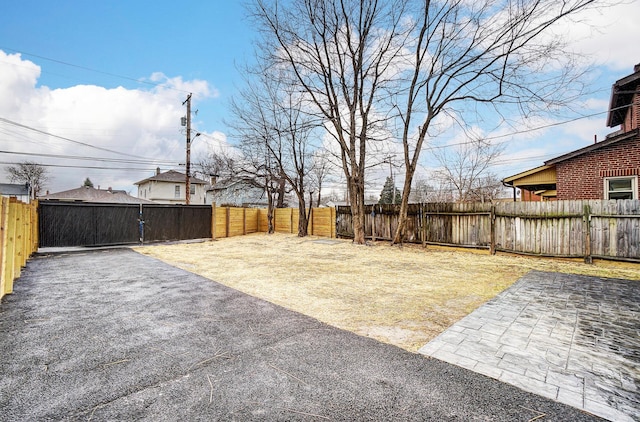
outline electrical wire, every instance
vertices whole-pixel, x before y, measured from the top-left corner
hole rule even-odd
[[[92,166],[65,165],[61,164],[40,164],[39,162],[38,166],[46,167],[67,168],[93,169],[107,170],[120,171],[151,171],[155,170],[151,168],[135,168],[131,167],[125,168],[114,167]],[[14,162],[10,162],[0,161],[0,164],[5,165],[16,165],[21,163]]]
[[[0,154],[11,154],[29,156],[53,158],[84,160],[119,163],[138,164],[149,164],[171,166],[177,164],[173,161],[153,160],[138,160],[116,159],[93,157],[81,156],[65,155],[57,154],[35,153],[8,151],[0,150]]]
[[[57,135],[29,126],[1,117],[0,116],[0,121],[19,127],[52,137],[70,142],[88,147],[107,152],[120,155],[136,158],[140,158],[139,157],[129,154],[116,151],[101,147],[96,146],[83,142]]]

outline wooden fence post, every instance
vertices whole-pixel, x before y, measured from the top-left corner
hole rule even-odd
[[[427,234],[426,218],[426,214],[424,210],[424,204],[420,202],[420,216],[422,227],[421,233],[422,235],[422,244],[423,248],[426,248]]]
[[[311,235],[314,235],[314,208],[310,205],[309,219],[308,223],[310,223],[311,227]]]
[[[16,215],[15,213],[17,204],[13,198],[10,198],[7,204],[7,215],[5,228],[6,228],[3,262],[4,264],[4,270],[2,276],[4,279],[4,294],[12,293],[13,289],[15,258],[15,250],[16,244],[15,240],[16,226]]]
[[[289,228],[290,226],[290,233],[294,233],[293,228],[293,208],[289,208],[289,215],[290,213],[289,219],[290,223]]]
[[[372,205],[371,219],[372,233],[372,242],[374,242],[376,241],[375,228],[376,227],[375,220],[375,205]]]
[[[22,265],[23,247],[24,236],[23,235],[23,222],[24,224],[23,210],[20,202],[16,200],[13,204],[14,212],[14,254],[13,277],[12,281],[20,277]]]
[[[7,279],[5,270],[7,265],[8,249],[8,228],[9,206],[9,199],[5,197],[0,197],[0,298],[5,295]]]
[[[38,201],[34,200],[32,203],[32,235],[33,247],[32,252],[37,252],[39,245],[39,226]]]
[[[216,214],[216,204],[214,201],[212,204],[212,240],[216,240],[216,227],[217,223]]]
[[[227,238],[229,237],[230,227],[230,207],[226,207],[226,215],[225,228],[226,232],[225,233],[225,237]]]
[[[246,235],[246,208],[243,207],[242,209],[243,211],[243,235]]]
[[[583,220],[584,239],[585,253],[584,262],[588,264],[592,264],[593,262],[591,250],[591,220],[590,205],[584,205],[583,210],[584,211]]]
[[[495,224],[496,220],[495,209],[495,205],[492,205],[490,209],[490,254],[495,256],[496,252],[496,235]]]

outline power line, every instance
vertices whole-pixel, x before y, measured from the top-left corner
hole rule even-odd
[[[57,154],[35,153],[8,151],[0,150],[0,153],[5,154],[11,154],[29,156],[53,158],[84,160],[119,163],[140,164],[144,164],[165,165],[169,166],[176,165],[176,163],[167,161],[157,160],[137,160],[115,159],[94,157],[66,155]]]
[[[140,158],[133,155],[96,146],[79,141],[68,138],[50,133],[33,127],[21,124],[5,118],[0,117],[0,121],[19,127],[33,131],[42,134],[63,140],[88,147],[107,152],[116,154],[136,158]]]
[[[92,166],[65,165],[61,164],[37,164],[40,166],[45,167],[68,168],[93,169],[107,170],[120,171],[143,171],[147,172],[155,170],[150,168],[136,168],[130,167],[126,168],[114,167]],[[5,165],[15,165],[21,163],[0,161],[0,164]]]

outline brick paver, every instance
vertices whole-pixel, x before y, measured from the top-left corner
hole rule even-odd
[[[495,298],[455,324],[435,339],[420,349],[420,353],[460,366],[614,421],[640,421],[640,282],[545,272],[531,272]]]

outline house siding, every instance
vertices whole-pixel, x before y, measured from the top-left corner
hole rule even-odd
[[[157,181],[149,181],[142,184],[138,185],[138,197],[147,199],[158,203],[167,204],[185,204],[185,183]],[[195,188],[195,194],[190,195],[190,203],[194,205],[201,204],[199,205],[205,204],[205,185],[199,184],[194,184]],[[175,187],[180,185],[180,198],[175,198]]]
[[[556,164],[557,180],[557,200],[592,199],[604,199],[604,178],[610,177],[640,175],[640,137],[637,136],[631,139],[623,141],[589,152]]]

